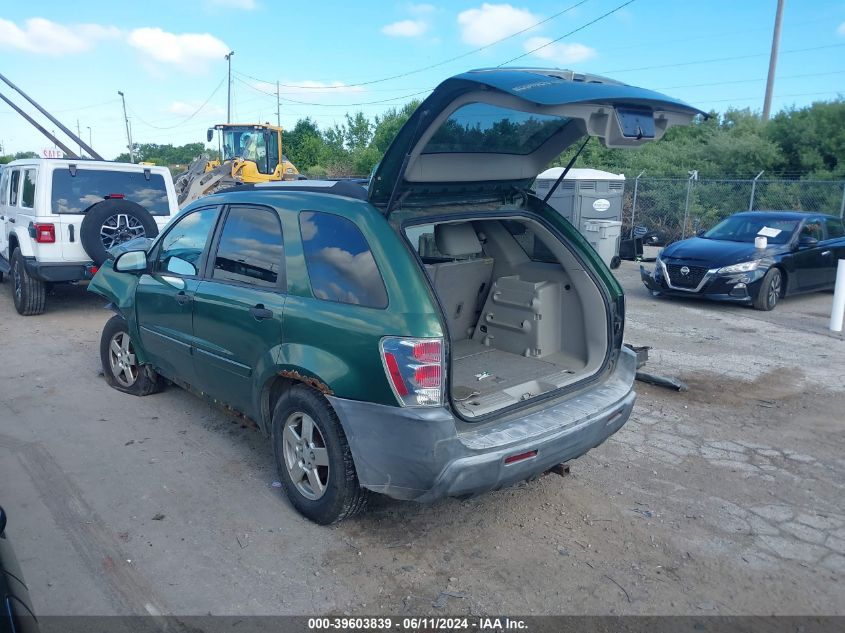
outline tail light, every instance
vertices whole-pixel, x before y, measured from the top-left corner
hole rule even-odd
[[[442,404],[444,379],[443,362],[443,339],[422,339],[391,337],[385,337],[380,343],[382,358],[387,376],[395,395],[402,406],[438,406]]]
[[[55,226],[51,223],[34,223],[35,241],[38,243],[56,243]]]

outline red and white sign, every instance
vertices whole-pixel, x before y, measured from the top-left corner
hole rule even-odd
[[[41,151],[41,156],[44,158],[64,158],[64,154],[62,150],[55,148],[43,148]]]

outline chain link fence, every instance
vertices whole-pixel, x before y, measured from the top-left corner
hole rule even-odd
[[[646,227],[648,231],[659,233],[663,244],[693,235],[697,230],[710,228],[723,219],[736,212],[746,210],[798,210],[818,212],[841,216],[845,210],[845,181],[734,179],[698,179],[693,176],[688,179],[639,178],[627,181],[623,202],[623,235],[630,236],[634,227]]]

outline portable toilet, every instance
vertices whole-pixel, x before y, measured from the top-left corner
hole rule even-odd
[[[602,257],[609,265],[618,261],[625,176],[591,168],[573,168],[566,175],[549,200],[549,204],[580,231],[600,253]],[[548,192],[563,172],[564,167],[555,167],[546,170],[537,177],[534,188],[537,195],[542,198],[546,196]]]

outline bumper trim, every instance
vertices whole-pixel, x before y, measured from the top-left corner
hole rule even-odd
[[[51,282],[79,281],[92,278],[87,271],[90,264],[82,263],[42,263],[33,258],[25,258],[25,265],[27,273],[34,278],[42,281]]]

